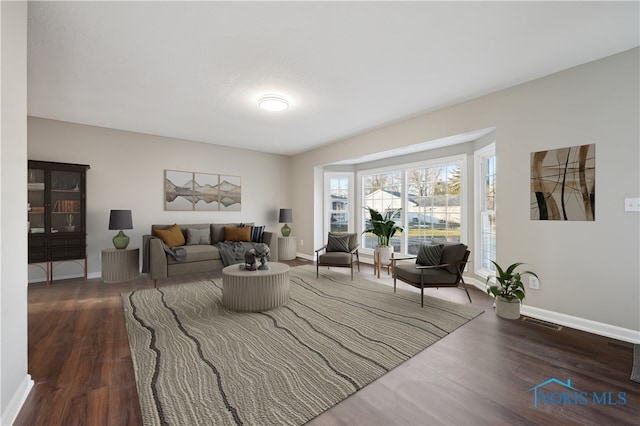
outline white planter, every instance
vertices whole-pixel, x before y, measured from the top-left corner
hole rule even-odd
[[[509,302],[504,297],[499,296],[495,298],[495,312],[499,317],[507,319],[519,319],[520,315],[520,303],[519,299],[515,298]]]
[[[385,266],[391,264],[391,253],[393,252],[393,248],[390,246],[379,246],[379,245],[375,247],[374,255],[377,263],[379,258],[380,265]]]

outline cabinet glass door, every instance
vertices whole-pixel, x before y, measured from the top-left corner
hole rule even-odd
[[[28,218],[28,228],[30,233],[44,233],[47,225],[46,221],[45,206],[45,171],[42,169],[28,169],[28,202],[27,206]]]
[[[80,232],[83,228],[81,209],[82,193],[82,188],[79,186],[82,184],[81,173],[70,171],[51,171],[51,233],[66,232]]]

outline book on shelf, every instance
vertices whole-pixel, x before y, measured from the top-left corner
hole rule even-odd
[[[53,210],[54,212],[75,213],[80,213],[80,200],[58,200],[55,204]]]

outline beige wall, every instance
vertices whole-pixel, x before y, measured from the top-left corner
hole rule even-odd
[[[314,246],[319,246],[323,237],[321,183],[321,166],[338,161],[495,126],[498,168],[497,185],[498,263],[524,261],[533,264],[541,279],[541,290],[528,292],[524,309],[538,316],[603,334],[640,342],[640,214],[623,211],[624,197],[640,197],[639,90],[639,49],[632,50],[486,96],[437,111],[295,156],[291,165],[297,238],[314,243],[299,248],[302,253],[312,257]],[[529,156],[532,151],[596,143],[596,222],[546,222],[530,220],[529,202],[530,188]]]
[[[0,3],[0,100],[0,183],[2,190],[0,194],[0,389],[0,424],[7,425],[12,423],[33,384],[27,372],[27,251],[25,206],[27,202],[26,187],[15,183],[26,181],[27,139],[27,77],[26,73],[27,37],[27,2],[4,2]]]
[[[117,232],[108,230],[109,213],[111,209],[132,209],[134,230],[124,232],[131,237],[130,247],[140,247],[143,234],[149,234],[151,224],[166,223],[252,222],[267,225],[267,230],[276,231],[280,227],[277,222],[278,208],[289,206],[289,195],[286,190],[289,178],[289,157],[200,143],[37,118],[28,117],[28,159],[87,164],[92,166],[87,175],[87,243],[88,267],[90,276],[100,276],[101,262],[99,255],[102,249],[113,247],[111,239]],[[238,212],[222,212],[164,211],[163,194],[164,170],[177,170],[242,176],[242,209]],[[73,264],[61,264],[55,268],[55,277],[78,276],[82,269]],[[29,272],[29,280],[43,280],[44,272],[31,265]]]

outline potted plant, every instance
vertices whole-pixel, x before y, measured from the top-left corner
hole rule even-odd
[[[390,263],[391,254],[393,250],[390,243],[392,238],[396,232],[401,232],[405,229],[392,219],[401,212],[401,208],[393,210],[387,210],[384,215],[369,206],[368,210],[371,218],[370,223],[363,233],[372,233],[378,237],[378,244],[375,249],[374,255],[376,260],[378,258],[381,264],[386,265]]]
[[[67,214],[65,217],[65,218],[67,225],[64,227],[66,231],[70,232],[74,232],[75,231],[75,227],[73,224],[74,220],[74,216],[71,214]]]
[[[501,317],[507,319],[518,319],[520,316],[520,305],[525,296],[525,288],[521,277],[527,274],[538,277],[533,271],[516,271],[517,268],[525,263],[517,262],[510,265],[505,269],[499,266],[496,262],[492,261],[496,268],[497,275],[487,277],[486,283],[495,278],[496,283],[487,287],[487,293],[495,296],[495,304],[496,314]]]

